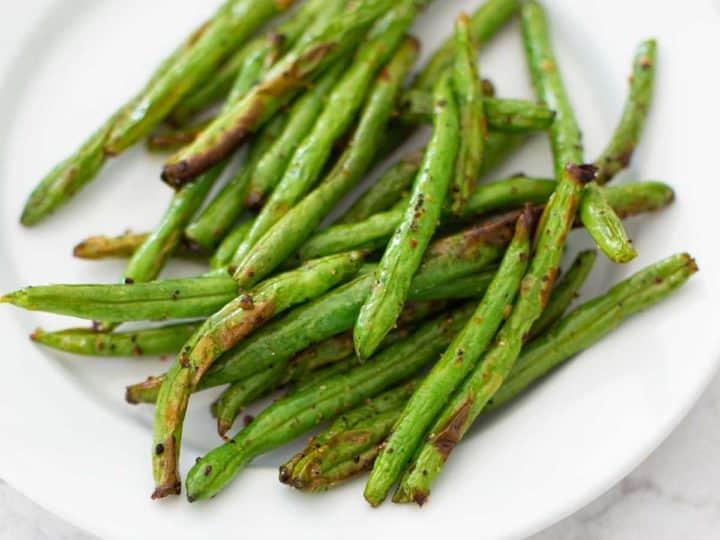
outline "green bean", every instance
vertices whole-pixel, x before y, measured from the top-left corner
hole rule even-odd
[[[134,253],[145,241],[150,233],[133,233],[128,231],[116,237],[101,236],[92,236],[83,240],[73,248],[73,256],[81,259],[92,260],[98,260],[110,258],[126,258],[131,257]],[[203,259],[204,253],[192,248],[183,242],[180,242],[173,252],[173,256],[194,260]]]
[[[131,284],[93,285],[55,285],[28,287],[0,297],[0,302],[10,303],[28,310],[42,311],[94,320],[105,320],[112,319],[119,322],[203,317],[211,315],[229,301],[237,296],[237,285],[231,276],[219,274],[211,277],[190,278]]]
[[[372,216],[363,222],[335,225],[317,233],[306,242],[298,254],[299,260],[307,260],[353,249],[377,249],[384,246],[402,220],[402,208],[406,203],[401,202],[396,208]],[[555,189],[556,181],[549,179],[536,179],[521,177],[506,179],[480,185],[470,199],[465,218],[469,218],[474,214],[479,214],[521,206],[526,203],[544,203]],[[603,195],[618,216],[624,218],[661,209],[670,204],[674,198],[674,191],[664,183],[646,181],[603,188]]]
[[[455,173],[450,186],[450,206],[454,214],[462,215],[479,174],[484,155],[484,144],[488,131],[484,110],[482,82],[479,75],[477,66],[478,62],[469,33],[469,17],[463,12],[457,19],[455,25],[455,59],[452,71],[452,83],[457,97],[461,138],[455,166]]]
[[[603,195],[618,216],[624,218],[641,213],[656,211],[666,207],[674,201],[674,192],[670,186],[661,182],[647,181],[643,182],[636,182],[608,187],[603,189]]]
[[[277,321],[273,321],[226,354],[210,368],[200,383],[199,389],[208,388],[244,379],[258,372],[270,368],[278,362],[286,363],[296,354],[311,345],[352,328],[362,304],[367,297],[373,280],[372,271],[374,267],[369,266],[361,276],[309,303],[295,308]],[[504,250],[497,246],[497,238],[490,239],[490,246],[486,236],[475,232],[471,234],[460,234],[437,242],[429,249],[424,262],[414,278],[408,294],[409,301],[427,298],[436,287],[481,271],[502,255]],[[141,385],[138,390],[150,396],[152,384],[157,390],[165,377],[156,377],[149,383]],[[478,288],[471,283],[468,292],[469,297],[478,297]],[[508,224],[508,242],[517,215]]]
[[[579,209],[579,215],[588,232],[595,242],[612,261],[618,263],[626,263],[635,258],[637,253],[628,237],[620,218],[614,211],[598,184],[594,181],[586,185]]]
[[[255,39],[237,51],[210,77],[191,93],[185,96],[181,102],[175,107],[168,117],[173,126],[186,126],[197,115],[227,97],[235,82],[251,50],[258,46],[259,39]],[[167,148],[175,150],[194,140],[198,133],[195,133],[193,137],[177,147]],[[184,128],[177,128],[170,133],[184,132]],[[148,144],[155,137],[151,136],[148,140]]]
[[[376,213],[386,210],[395,204],[411,186],[423,157],[423,151],[413,151],[386,170],[373,186],[345,213],[339,223],[346,224],[363,221]]]
[[[123,275],[126,279],[136,283],[151,281],[157,277],[167,261],[181,240],[184,229],[202,204],[211,188],[224,169],[222,164],[203,175],[194,182],[175,193],[159,224],[134,253],[127,265]]]
[[[345,373],[362,363],[353,353],[351,355],[324,367],[312,371],[294,381],[290,386],[288,390],[288,395],[302,391],[310,386],[319,384],[332,378],[338,374]],[[407,326],[395,330],[389,333],[383,341],[378,349],[378,353],[395,344],[406,339],[414,333],[416,328],[411,326]],[[432,306],[434,309],[428,310],[427,314],[435,316],[444,310],[441,304],[437,303]]]
[[[549,131],[556,179],[561,178],[567,166],[579,166],[584,162],[581,132],[574,115],[554,54],[549,34],[549,29],[542,7],[535,2],[530,2],[522,6],[523,36],[526,54],[534,86],[540,100],[556,112],[556,117]],[[629,262],[636,254],[629,241],[620,221],[598,191],[591,187],[581,195],[590,209],[580,213],[583,222],[598,246],[611,260],[618,262]],[[585,183],[594,179],[597,169],[593,166],[586,166],[584,170]],[[541,220],[540,228],[545,229],[544,220]]]
[[[263,396],[268,394],[282,385],[289,383],[287,395],[299,392],[310,386],[326,381],[339,374],[346,373],[361,363],[353,354],[352,336],[348,335],[347,343],[341,338],[333,343],[328,340],[317,345],[325,345],[324,350],[317,351],[321,356],[299,358],[297,354],[286,367],[281,363],[272,367],[269,371],[254,375],[245,380],[234,383],[228,387],[214,404],[219,436],[225,437],[244,407],[256,399],[258,394],[250,394],[247,388],[258,388],[262,385]],[[392,331],[381,344],[381,350],[407,338],[414,331],[411,326]],[[421,315],[436,314],[443,309],[426,309]],[[305,362],[305,366],[297,364],[296,360]],[[304,352],[310,352],[315,347],[311,347]],[[342,354],[347,350],[348,354]]]
[[[325,366],[344,359],[352,355],[353,349],[352,336],[350,332],[344,332],[314,344],[296,355],[289,361],[285,375],[282,381],[282,384],[301,379],[309,373]]]
[[[123,321],[146,320],[158,320],[166,318],[206,317],[236,296],[236,284],[227,274],[225,269],[219,268],[206,277],[159,281],[131,286],[121,284],[103,285],[55,285],[25,288],[0,297],[0,302],[10,303],[23,308],[98,320],[114,319]],[[455,280],[483,268],[498,258],[509,241],[511,228],[518,215],[516,211],[473,225],[461,232],[435,242],[430,251],[439,256],[450,253],[456,258],[442,270]],[[660,182],[638,182],[603,188],[603,193],[618,215],[625,217],[662,209],[674,200],[674,192],[670,187]],[[444,284],[435,283],[434,289],[415,290],[418,299],[438,298],[433,292],[447,290],[449,299],[455,286],[451,281]],[[466,257],[461,257],[466,249]]]
[[[329,372],[319,373],[323,368],[348,358],[353,351],[351,334],[349,334],[349,348],[340,338],[340,343],[319,342],[294,355],[287,364],[285,375],[275,384],[269,391],[280,385],[294,382],[306,385],[313,379],[326,378]],[[399,319],[399,323],[403,327],[388,334],[381,346],[386,347],[407,335],[411,325],[443,311],[448,303],[436,301],[412,301],[407,304]],[[165,375],[127,387],[127,395],[132,397],[130,403],[155,403],[161,383]],[[249,348],[251,355],[260,354],[260,363],[263,370],[272,370],[277,365],[268,363],[262,353],[257,353],[257,348],[253,346]],[[245,377],[241,377],[226,390],[230,395],[234,392],[233,385],[254,378],[256,373]],[[477,296],[476,291],[471,289],[464,298],[458,294],[459,299]],[[269,380],[257,378],[252,380],[265,380],[269,386]],[[353,360],[346,365],[353,365],[357,362]],[[245,389],[241,388],[237,392],[244,393]],[[341,368],[340,371],[345,371],[350,368]],[[336,335],[326,341],[332,341]],[[280,364],[285,365],[280,357]]]
[[[550,129],[556,114],[546,105],[520,99],[484,98],[483,103],[483,109],[488,128],[500,132],[520,134],[525,134]],[[410,92],[405,95],[398,118],[399,122],[413,125],[431,122],[433,102],[431,94],[427,93]]]
[[[436,286],[431,290],[426,289],[418,292],[412,296],[418,301],[427,302],[433,302],[454,300],[472,298],[478,298],[482,296],[491,282],[497,270],[496,267],[492,269],[458,278]],[[401,313],[397,323],[401,323],[403,314]],[[406,308],[413,303],[407,303]]]
[[[644,269],[612,288],[606,294],[584,303],[551,327],[547,332],[530,343],[523,352],[509,380],[494,396],[486,409],[494,410],[502,406],[532,383],[555,367],[593,344],[609,333],[628,317],[651,306],[665,298],[698,270],[696,263],[688,254],[677,254]]]
[[[351,218],[341,220],[339,224],[315,234],[303,247],[300,252],[301,261],[313,257],[317,253],[332,253],[345,250],[347,246],[378,247],[383,245],[398,226],[402,218],[402,208],[407,204],[401,201],[402,193],[411,187],[420,165],[414,166],[412,159],[406,159],[390,169],[387,175],[393,182],[384,183],[385,176],[366,193],[367,202],[361,199],[356,206],[357,210],[347,214]],[[527,202],[534,203],[544,202],[551,193],[555,185],[554,180],[544,180],[517,176],[510,179],[479,185],[471,196],[466,211],[466,216],[522,205]],[[488,142],[488,153],[483,164],[483,174],[497,165],[498,157],[502,154],[503,160],[507,152],[516,146],[515,138],[491,132]],[[385,203],[380,200],[396,203],[395,207],[385,212]],[[366,216],[366,212],[377,208],[376,212]],[[400,178],[402,182],[393,183]]]
[[[526,204],[540,204],[545,203],[554,190],[556,184],[553,179],[532,178],[521,176],[515,176],[503,180],[480,184],[471,195],[465,210],[465,217],[475,216],[500,210],[505,210],[519,208]]]
[[[402,221],[407,202],[402,202],[389,211],[378,213],[363,221],[354,223],[335,225],[317,233],[304,244],[299,253],[300,261],[316,258],[317,254],[335,253],[358,248],[374,248],[383,247]],[[538,179],[522,177],[514,177],[507,179],[479,185],[471,197],[465,211],[465,217],[500,210],[519,207],[526,203],[544,203],[555,188],[555,181],[548,179]],[[451,217],[445,214],[444,219]]]
[[[181,128],[172,128],[164,127],[149,135],[146,141],[146,147],[150,152],[157,153],[174,152],[195,140],[200,133],[207,127],[208,122],[205,121]]]
[[[580,156],[579,131],[564,95],[561,80],[555,71],[542,8],[535,2],[530,1],[522,5],[523,32],[528,61],[536,88],[544,101],[558,112],[550,132],[556,166],[557,187],[544,211],[536,237],[536,249],[528,271],[523,279],[518,298],[509,317],[501,328],[493,344],[479,364],[471,379],[479,381],[478,389],[472,394],[475,398],[462,403],[459,411],[454,409],[455,401],[445,410],[453,409],[456,415],[444,424],[449,428],[441,431],[433,429],[433,451],[440,457],[447,454],[463,433],[453,427],[477,416],[510,373],[520,353],[524,338],[541,314],[546,304],[557,274],[567,235],[573,223],[584,183],[594,175],[594,168],[576,165]],[[374,505],[380,504],[385,493],[366,493],[369,502]],[[422,503],[424,492],[413,491],[413,499]],[[426,471],[425,461],[421,459],[419,470]],[[437,467],[428,475],[436,476],[441,468]],[[422,451],[429,447],[425,444]]]
[[[286,373],[281,382],[283,384],[294,382],[307,384],[308,380],[328,366],[336,364],[353,356],[354,351],[351,332],[344,332],[325,340],[314,344],[292,358],[288,365]],[[382,350],[407,337],[412,333],[415,323],[420,322],[445,310],[448,305],[443,302],[408,302],[403,312],[400,328],[391,331],[381,345]]]
[[[138,119],[146,118],[145,111],[141,111],[159,97],[161,103],[167,103],[173,99],[180,99],[183,95],[177,92],[186,84],[171,89],[173,94],[165,96],[151,96],[153,89],[166,83],[175,77],[183,78],[204,65],[192,66],[193,59],[204,55],[209,45],[213,45],[213,55],[203,60],[203,64],[212,63],[219,52],[227,53],[227,49],[217,47],[216,38],[229,30],[226,24],[239,25],[237,35],[233,30],[233,46],[239,45],[247,35],[243,30],[252,31],[254,25],[262,24],[264,18],[272,15],[268,10],[276,11],[272,0],[259,0],[256,11],[249,17],[244,17],[244,10],[256,0],[227,0],[212,19],[199,27],[169,56],[162,62],[143,89],[134,97],[119,109],[72,154],[52,169],[32,192],[23,210],[21,221],[24,225],[34,225],[64,204],[95,177],[104,164],[108,154],[108,145],[115,127],[135,111]],[[147,127],[148,132],[153,128],[154,124]],[[231,10],[238,7],[236,13]]]
[[[30,194],[23,209],[20,219],[21,224],[28,226],[35,225],[66,203],[87,184],[92,181],[104,164],[107,157],[103,150],[109,132],[119,112],[110,118],[95,132],[71,155],[51,169]]]
[[[661,272],[645,271],[646,279],[636,285],[636,290],[621,299],[605,295],[584,304],[525,347],[507,381],[495,395],[482,412],[486,413],[499,409],[559,365],[573,358],[576,354],[592,345],[617,326],[627,317],[660,301],[696,271],[694,264],[689,259],[685,268]],[[390,433],[394,422],[390,418],[399,418],[409,396],[398,388],[372,399],[368,403],[340,417],[327,429],[312,440],[306,448],[280,468],[280,480],[299,489],[315,491],[328,489],[343,481],[371,468],[384,440]],[[393,499],[397,502],[407,502],[408,494],[400,490]],[[391,400],[393,392],[397,399]]]
[[[111,357],[119,357],[173,354],[179,352],[184,343],[198,327],[199,322],[176,324],[154,328],[145,328],[131,331],[106,333],[86,328],[75,328],[52,332],[47,332],[39,328],[34,331],[30,336],[33,341],[54,349],[80,355]]]
[[[648,40],[641,43],[636,49],[630,83],[629,91],[621,118],[609,143],[595,163],[598,168],[596,175],[596,181],[601,185],[606,183],[614,177],[620,171],[628,166],[643,129],[652,98],[656,59],[656,49],[657,45],[655,40]]]
[[[413,151],[387,170],[347,212],[337,223],[346,224],[363,221],[380,212],[387,210],[399,202],[408,193],[417,174],[423,155],[423,151]],[[486,144],[485,158],[481,166],[480,176],[483,177],[500,165],[526,139],[525,135],[490,132]]]
[[[217,248],[210,260],[210,267],[213,269],[219,269],[227,266],[231,264],[233,256],[239,244],[248,232],[252,226],[252,219],[248,219],[235,227],[223,240]]]
[[[127,403],[131,404],[148,403],[153,403],[156,401],[158,392],[162,382],[158,377],[150,376],[145,381],[126,387],[125,399]]]
[[[213,403],[212,407],[216,421],[218,435],[227,440],[227,435],[243,408],[268,395],[277,388],[286,371],[281,363],[267,370],[258,373],[242,381],[236,382],[223,392],[219,398]]]
[[[405,300],[413,276],[419,265],[436,227],[449,185],[452,168],[458,152],[459,136],[457,107],[449,79],[445,77],[438,83],[435,94],[436,106],[433,135],[429,143],[401,223],[386,249],[379,266],[368,298],[361,309],[354,331],[355,351],[361,359],[368,358],[394,324]]]

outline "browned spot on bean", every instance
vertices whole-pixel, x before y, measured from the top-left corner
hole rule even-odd
[[[434,437],[432,443],[434,447],[438,450],[444,460],[446,460],[451,452],[462,437],[464,425],[470,414],[473,403],[473,399],[467,399],[454,414],[444,427],[440,429]]]
[[[254,307],[254,303],[253,298],[249,295],[241,295],[238,300],[240,305],[241,309],[246,310],[252,310]]]
[[[585,184],[590,182],[595,179],[597,172],[597,167],[592,164],[576,164],[568,163],[565,167],[566,172],[576,181],[581,184]]]
[[[412,500],[419,506],[423,506],[427,500],[428,496],[427,492],[425,491],[415,490],[413,493]]]
[[[542,276],[541,295],[541,304],[543,308],[546,306],[558,273],[558,268],[550,268],[547,273]]]
[[[216,358],[215,343],[219,344],[223,352],[230,349],[251,332],[271,317],[274,311],[274,302],[267,301],[255,305],[253,309],[244,312],[246,316],[232,324],[223,325],[216,335],[216,340],[210,339],[205,340],[201,339],[196,346],[194,352],[198,353],[197,369],[193,381],[194,386],[199,384],[200,379]]]

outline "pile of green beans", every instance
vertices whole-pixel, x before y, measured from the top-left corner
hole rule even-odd
[[[148,232],[90,236],[74,246],[74,256],[89,260],[128,258],[122,282],[111,284],[59,284],[25,287],[0,296],[0,303],[92,321],[88,326],[49,331],[37,328],[30,339],[45,347],[88,358],[173,356],[165,372],[126,387],[126,401],[155,407],[151,454],[155,500],[183,492],[190,502],[217,496],[253,459],[326,424],[303,450],[279,467],[279,481],[300,491],[323,491],[369,470],[363,497],[375,507],[393,493],[392,502],[425,504],[433,482],[476,419],[518,397],[537,381],[600,340],[631,315],[655,305],[685,283],[699,269],[690,255],[679,253],[643,268],[594,299],[572,308],[601,251],[612,263],[629,263],[638,253],[621,220],[667,207],[674,199],[673,188],[656,180],[605,185],[627,167],[640,139],[653,97],[657,43],[644,40],[635,51],[627,99],[616,128],[599,157],[586,163],[579,126],[554,53],[547,16],[537,0],[486,0],[473,14],[458,14],[452,34],[412,78],[420,42],[407,33],[430,0],[306,0],[281,18],[294,0],[226,0],[215,14],[165,59],[142,90],[118,110],[71,156],[54,168],[32,193],[20,220],[27,226],[43,220],[94,178],[105,162],[146,137],[149,150],[174,152],[164,164],[161,177],[174,190],[157,226]],[[497,97],[492,82],[481,78],[482,46],[517,15],[536,101]],[[210,409],[223,443],[198,459],[188,472],[179,467],[187,408],[195,392],[225,386]],[[535,134],[549,138],[553,168],[551,177],[518,175],[487,182],[489,174]],[[431,129],[424,148],[403,152],[353,203],[351,193],[370,171],[423,127]],[[561,273],[569,233],[585,230],[598,248],[581,251]],[[207,266],[201,275],[160,280],[159,275],[177,257]],[[246,407],[272,396],[277,398],[230,437],[236,421]],[[333,222],[322,225],[340,207],[347,209]]]

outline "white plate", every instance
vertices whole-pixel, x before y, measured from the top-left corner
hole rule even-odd
[[[266,457],[244,472],[225,494],[208,504],[189,505],[182,499],[151,503],[149,409],[128,407],[123,401],[123,386],[167,366],[160,361],[79,359],[57,355],[30,345],[25,336],[38,324],[60,327],[68,322],[1,306],[3,369],[0,379],[0,476],[41,504],[75,524],[104,538],[221,538],[253,535],[367,538],[402,533],[404,537],[435,537],[469,529],[482,538],[519,538],[541,529],[588,502],[621,478],[654,449],[686,413],[715,371],[720,351],[716,328],[720,259],[716,245],[717,202],[716,143],[718,71],[708,61],[718,48],[718,8],[709,0],[678,9],[675,2],[613,0],[602,2],[548,1],[560,62],[586,135],[588,158],[597,155],[618,117],[634,45],[650,35],[660,38],[658,91],[647,131],[628,177],[659,178],[675,186],[679,199],[667,212],[634,220],[630,228],[641,257],[625,268],[599,263],[585,297],[655,260],[685,249],[697,257],[702,271],[672,299],[634,319],[493,418],[478,425],[457,450],[424,509],[388,504],[373,511],[362,501],[360,480],[323,496],[305,496],[277,484],[276,466],[287,450]],[[152,67],[216,2],[156,0],[27,0],[6,5],[0,27],[5,42],[0,52],[0,251],[0,291],[45,282],[111,282],[120,275],[122,263],[83,263],[70,258],[72,242],[90,233],[115,233],[130,225],[138,231],[153,225],[170,194],[157,177],[161,160],[136,149],[107,167],[99,179],[63,211],[37,228],[27,231],[16,224],[25,195],[48,168],[67,153],[143,80]],[[483,69],[505,96],[530,96],[516,24],[496,38],[482,59]],[[204,398],[195,399],[189,417],[183,459],[184,471],[198,454],[217,444]],[[435,2],[416,29],[428,52],[449,30],[454,13],[479,4],[479,0]],[[549,172],[546,142],[538,139],[506,171]],[[584,242],[584,234],[575,234],[573,248]]]

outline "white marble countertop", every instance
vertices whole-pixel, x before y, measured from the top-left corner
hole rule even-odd
[[[672,435],[651,456],[626,478],[598,499],[573,515],[535,536],[532,540],[631,540],[651,538],[655,540],[675,540],[682,537],[697,540],[717,539],[720,528],[720,421],[720,374],[715,379],[700,400]],[[89,540],[93,537],[59,519],[0,481],[0,540]]]

